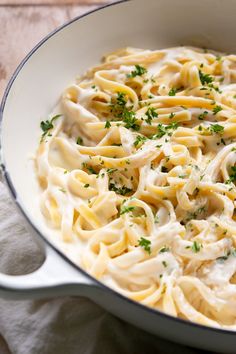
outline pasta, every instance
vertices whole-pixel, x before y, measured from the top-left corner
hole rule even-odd
[[[120,293],[143,304],[172,315],[205,325],[236,330],[236,211],[236,55],[226,55],[191,47],[179,47],[154,51],[128,47],[106,55],[101,64],[89,70],[64,91],[59,105],[49,119],[40,123],[43,131],[36,155],[36,172],[41,187],[40,208],[49,227],[58,230],[57,242],[66,254],[89,273]]]

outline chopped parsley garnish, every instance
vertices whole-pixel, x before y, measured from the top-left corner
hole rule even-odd
[[[213,77],[208,74],[204,74],[201,70],[199,70],[199,74],[200,80],[202,84],[203,85],[207,84],[207,85],[213,82]]]
[[[120,215],[122,215],[126,213],[132,212],[135,208],[136,207],[130,206],[122,206],[120,210]]]
[[[90,173],[91,174],[97,174],[97,173],[93,168],[93,167],[88,165],[87,163],[83,163],[82,166],[83,168],[87,169]]]
[[[227,251],[227,253],[223,256],[217,258],[216,261],[220,263],[222,263],[228,259],[231,255],[235,257],[236,257],[236,250],[235,248],[231,248],[233,249]]]
[[[42,142],[44,138],[49,132],[52,128],[54,128],[53,122],[58,119],[58,118],[62,116],[61,114],[58,114],[54,116],[49,120],[41,121],[40,126],[43,132],[42,136],[41,137],[41,142]]]
[[[139,246],[143,247],[145,251],[149,253],[150,255],[151,253],[151,241],[143,237],[141,237],[139,241],[138,239]]]
[[[86,184],[85,183],[84,188],[88,188],[90,185],[91,184]]]
[[[214,107],[212,111],[213,111],[213,115],[215,115],[219,112],[223,110],[224,109],[220,106],[218,105]]]
[[[59,190],[64,193],[66,193],[66,190],[64,188],[60,188]]]
[[[116,101],[117,105],[124,107],[125,106],[127,102],[125,98],[125,94],[123,92],[119,92],[117,93],[117,97]]]
[[[205,111],[199,115],[198,118],[200,120],[204,120],[208,114],[208,111]]]
[[[119,92],[117,94],[116,102],[111,104],[111,112],[114,114],[115,118],[121,119],[125,123],[125,127],[128,129],[132,129],[136,131],[140,130],[140,125],[136,123],[139,121],[136,118],[135,113],[136,112],[132,111],[132,106],[128,107],[126,106],[127,102],[125,97],[125,93]],[[110,125],[104,127],[110,128]]]
[[[80,137],[78,137],[76,143],[76,144],[81,145],[83,144],[83,139]]]
[[[139,121],[136,119],[135,112],[131,111],[125,110],[123,114],[123,122],[125,123],[125,127],[128,129],[132,129],[136,131],[140,130],[140,125],[136,123]]]
[[[192,247],[191,248],[194,253],[196,253],[200,252],[202,245],[200,244],[196,241],[194,241]]]
[[[170,251],[169,247],[163,246],[165,247],[162,247],[159,251],[159,253],[163,253],[168,252]]]
[[[105,126],[106,129],[108,129],[112,126],[111,125],[110,121],[106,121]]]
[[[123,196],[132,192],[132,189],[129,188],[125,186],[119,187],[117,187],[114,183],[110,183],[109,186],[109,190],[112,191],[116,192],[118,194],[123,195]]]
[[[145,136],[138,135],[136,138],[136,140],[135,140],[133,145],[136,147],[143,144],[147,139]]]
[[[168,266],[166,261],[162,261],[163,266],[166,268]]]
[[[231,174],[229,175],[229,179],[224,183],[229,184],[232,182],[235,182],[236,180],[236,166],[231,166]]]
[[[161,167],[161,172],[165,173],[168,172],[168,168],[164,166]]]
[[[148,117],[145,120],[147,124],[151,125],[152,124],[152,120],[156,117],[158,117],[158,113],[157,113],[155,108],[153,107],[149,107],[145,114]]]
[[[206,209],[204,206],[199,208],[194,212],[190,213],[188,211],[187,215],[188,214],[186,221],[189,221],[193,219],[197,219],[198,216],[202,214],[206,211]],[[201,176],[200,179],[201,180],[202,180]]]
[[[135,65],[135,69],[134,71],[130,71],[132,72],[126,76],[129,78],[135,78],[137,76],[141,76],[147,73],[147,69],[139,65]]]
[[[171,88],[168,94],[170,96],[175,96],[177,92],[177,89],[175,88]]]
[[[222,125],[216,124],[211,124],[210,127],[210,131],[213,133],[217,133],[218,135],[218,133],[222,134],[224,131],[224,127]]]
[[[107,173],[110,174],[114,173],[115,172],[119,170],[114,168],[109,168],[108,170],[107,168]]]
[[[170,119],[174,118],[176,114],[172,112],[171,112],[169,116],[169,120]]]
[[[170,136],[173,134],[169,131],[171,130],[175,130],[177,129],[179,125],[178,122],[172,122],[171,124],[167,125],[166,126],[161,123],[159,123],[157,127],[158,129],[158,133],[154,135],[153,135],[152,139],[155,139],[163,137],[165,134],[169,134],[167,135]]]
[[[223,134],[224,132],[224,128],[223,126],[216,123],[217,124],[211,124],[211,125],[207,127],[200,125],[199,125],[198,129],[201,133],[201,135],[209,135],[210,132],[211,136],[213,134]]]

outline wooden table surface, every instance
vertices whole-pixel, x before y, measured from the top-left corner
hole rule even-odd
[[[34,45],[47,34],[62,24],[74,17],[82,14],[98,7],[115,1],[109,0],[0,0],[0,100],[8,81],[15,68]]]
[[[115,0],[0,0],[0,99],[1,99],[7,83],[16,67],[33,46],[48,33],[74,17],[111,2],[115,2]],[[11,354],[7,345],[0,332],[0,354]]]

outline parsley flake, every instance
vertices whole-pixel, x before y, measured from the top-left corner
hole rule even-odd
[[[200,252],[202,245],[200,244],[196,241],[194,241],[192,247],[191,248],[194,253],[196,253]]]
[[[145,120],[147,124],[151,125],[152,124],[152,120],[156,117],[158,117],[158,113],[157,113],[155,108],[153,107],[149,107],[145,114],[148,117]]]
[[[202,84],[202,85],[209,84],[213,82],[213,77],[208,74],[204,74],[200,69],[199,71],[199,77]]]
[[[218,105],[214,107],[212,111],[213,111],[213,115],[215,115],[219,112],[223,110],[224,109],[220,106]]]
[[[110,121],[106,121],[105,126],[106,129],[108,129],[112,126],[111,125]]]
[[[136,147],[143,144],[147,139],[145,136],[138,135],[136,138],[136,140],[135,140],[133,145]]]
[[[126,213],[132,212],[135,208],[136,207],[130,206],[122,206],[120,210],[120,215],[122,215]]]
[[[177,89],[175,88],[171,88],[168,94],[170,96],[175,96],[177,92]]]
[[[145,251],[149,253],[150,255],[151,253],[151,241],[143,237],[141,237],[139,241],[138,239],[139,246],[143,247]]]
[[[41,121],[40,126],[43,132],[42,136],[41,137],[41,141],[39,142],[42,142],[44,138],[48,133],[49,136],[49,131],[54,128],[53,122],[58,119],[58,118],[62,116],[61,114],[58,114],[54,116],[49,120]]]
[[[139,65],[135,65],[135,69],[134,71],[130,71],[132,72],[126,76],[129,78],[135,78],[137,76],[141,76],[147,73],[147,69]]]
[[[199,115],[198,118],[200,120],[204,120],[208,114],[208,111],[205,111]]]
[[[224,127],[222,125],[216,124],[211,124],[210,127],[210,131],[213,133],[222,134],[224,131]]]
[[[80,137],[78,137],[76,143],[76,144],[81,145],[83,144],[83,139]]]

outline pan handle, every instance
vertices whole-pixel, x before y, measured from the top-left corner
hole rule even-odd
[[[25,299],[47,298],[48,297],[70,295],[77,295],[91,297],[94,292],[95,288],[100,289],[99,285],[94,281],[71,265],[60,256],[57,252],[47,245],[45,249],[46,257],[45,255],[45,260],[41,267],[32,273],[25,275],[21,275],[13,276],[0,273],[0,297],[16,300]]]

